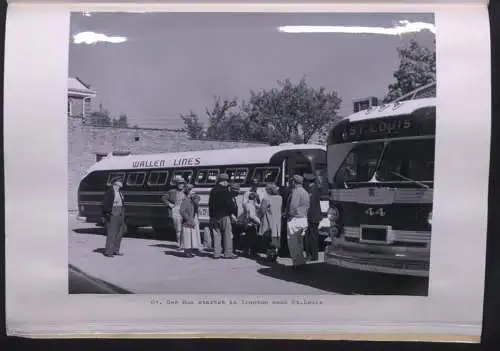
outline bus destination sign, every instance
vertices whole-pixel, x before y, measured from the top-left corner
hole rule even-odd
[[[367,121],[348,124],[345,128],[342,134],[342,138],[344,141],[353,140],[358,140],[391,137],[403,136],[408,134],[407,132],[411,130],[415,122],[408,118],[401,118],[399,119]]]

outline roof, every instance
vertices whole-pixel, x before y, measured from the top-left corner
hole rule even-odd
[[[90,87],[78,78],[74,77],[68,77],[68,91],[71,93],[81,93],[87,95],[91,95],[95,96],[96,92],[91,89],[90,88]]]
[[[420,99],[410,100],[386,104],[378,106],[349,115],[346,119],[351,122],[364,120],[377,118],[394,116],[410,114],[414,112],[415,110],[426,107],[431,107],[436,105],[436,98],[424,98]]]
[[[435,91],[437,86],[435,81],[426,85],[420,87],[398,98],[394,99],[394,103],[396,102],[413,99],[418,99],[419,94],[434,90]]]
[[[194,166],[199,167],[203,167],[245,164],[258,164],[269,163],[273,157],[280,151],[307,150],[319,150],[326,151],[326,147],[321,145],[309,144],[282,144],[278,146],[270,146],[241,148],[219,149],[171,153],[149,154],[106,157],[89,168],[87,173],[98,170],[111,170],[132,169],[155,168],[188,168]]]

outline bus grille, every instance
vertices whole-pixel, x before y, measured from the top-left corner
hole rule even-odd
[[[369,265],[383,267],[399,269],[422,270],[429,270],[429,262],[415,261],[410,261],[396,260],[380,258],[361,258],[347,257],[341,256],[343,257],[336,257],[343,261],[349,263],[364,265]]]

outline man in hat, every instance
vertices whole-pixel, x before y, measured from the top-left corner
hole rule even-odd
[[[112,185],[106,192],[104,196],[103,207],[103,213],[105,220],[107,233],[105,249],[104,255],[108,257],[119,256],[123,255],[119,251],[123,234],[125,232],[124,209],[124,199],[120,189],[124,186],[121,178],[117,178],[112,181]]]
[[[303,236],[308,225],[307,216],[310,203],[310,198],[308,192],[303,187],[303,177],[299,175],[294,175],[290,181],[292,189],[287,210],[288,223],[287,221],[287,240],[291,258],[294,267],[298,267],[302,266],[306,263],[304,255],[303,240]]]
[[[229,176],[224,173],[219,176],[217,183],[211,190],[209,198],[209,215],[212,229],[214,236],[214,258],[220,258],[222,254],[222,241],[224,245],[224,258],[236,258],[237,256],[233,254],[232,232],[231,217],[237,215],[237,210],[231,192],[228,187]]]
[[[180,208],[182,203],[186,196],[184,189],[185,185],[185,180],[181,177],[175,177],[174,182],[176,188],[170,190],[162,196],[162,202],[166,205],[169,210],[169,214],[173,221],[174,226],[176,234],[177,242],[180,249],[181,245],[182,218],[180,212]]]

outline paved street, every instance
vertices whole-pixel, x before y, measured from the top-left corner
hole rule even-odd
[[[104,229],[78,221],[75,215],[69,214],[69,279],[70,293],[136,293],[159,294],[179,293],[186,294],[342,294],[382,294],[427,295],[427,279],[419,278],[403,278],[355,271],[329,266],[321,263],[322,253],[319,262],[309,263],[305,269],[299,272],[290,268],[290,258],[279,258],[278,264],[270,265],[262,260],[257,261],[242,257],[234,260],[213,260],[209,253],[193,258],[186,258],[178,255],[172,242],[155,239],[150,229],[143,229],[134,237],[124,237],[121,250],[125,255],[111,258],[105,257],[102,253],[105,241]]]

